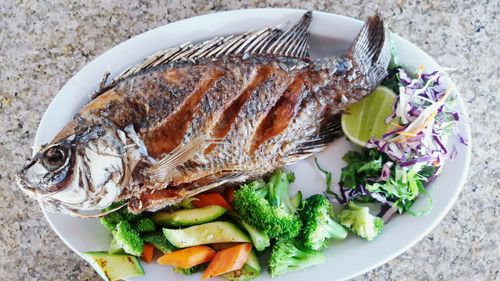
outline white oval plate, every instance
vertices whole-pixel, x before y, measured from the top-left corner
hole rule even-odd
[[[112,77],[130,65],[136,63],[158,50],[179,45],[188,41],[200,41],[217,36],[235,34],[288,22],[295,23],[305,11],[286,9],[254,9],[218,13],[196,17],[165,25],[132,38],[107,51],[88,64],[71,79],[65,85],[50,104],[41,121],[34,144],[42,144],[50,141],[88,100],[88,96],[95,90],[105,70],[109,67]],[[444,216],[454,203],[465,181],[470,161],[471,147],[461,145],[454,140],[450,140],[449,146],[455,145],[458,155],[453,161],[449,161],[438,179],[429,185],[428,189],[434,203],[432,211],[426,216],[414,217],[404,214],[393,219],[386,226],[380,237],[371,242],[352,237],[331,246],[325,252],[327,260],[324,264],[294,273],[288,274],[281,278],[289,281],[298,280],[342,280],[361,274],[385,263],[404,252],[431,231]],[[314,11],[311,27],[312,39],[312,56],[321,56],[341,54],[346,50],[362,26],[362,21],[342,16]],[[63,215],[44,212],[47,220],[62,240],[79,255],[84,251],[107,250],[111,238],[110,234],[101,226],[97,219],[79,219]],[[290,167],[296,174],[297,180],[292,188],[302,190],[306,196],[324,191],[325,185],[323,177],[316,169],[313,160],[307,159]],[[439,69],[439,65],[420,49],[402,38],[395,36],[394,40],[401,63],[417,66],[421,64],[425,65],[427,71]],[[341,167],[345,166],[340,157],[353,146],[343,138],[336,141],[318,155],[320,162],[327,168],[334,172],[334,183],[338,182]],[[133,280],[198,280],[199,276],[184,276],[173,273],[172,268],[153,264],[143,264],[146,275]],[[466,115],[463,101],[459,96],[457,110]],[[470,140],[470,127],[462,128],[465,137]],[[416,203],[417,208],[426,204],[425,200]],[[261,279],[269,279],[268,275],[264,272]]]

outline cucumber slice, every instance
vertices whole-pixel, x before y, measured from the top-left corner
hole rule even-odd
[[[154,214],[151,218],[156,224],[163,226],[189,226],[201,224],[209,222],[214,220],[218,218],[224,214],[227,210],[225,208],[215,205],[210,205],[200,208],[191,209],[185,210],[181,210],[170,212],[158,212]]]
[[[109,254],[106,252],[84,252],[83,254],[103,279],[111,281],[140,276],[144,276],[144,271],[137,257],[131,255],[117,254]]]
[[[302,201],[303,196],[301,191],[298,191],[291,199],[290,197],[290,201],[292,205],[293,206],[297,209],[299,209],[301,207]]]
[[[108,250],[108,254],[126,254],[123,248],[122,249],[122,245],[113,235],[113,238],[111,242]]]
[[[259,271],[260,273],[261,269],[261,266],[258,258],[253,250],[252,250],[248,258],[247,259],[246,264],[247,264],[253,268]]]
[[[241,230],[235,225],[233,223],[222,221],[218,221],[189,227],[184,229],[173,229],[163,228],[163,232],[165,236],[175,247],[182,248],[199,245],[220,243],[237,242],[251,242],[251,240],[246,233]]]
[[[238,218],[236,220],[248,233],[249,234],[253,244],[255,248],[259,251],[261,251],[270,246],[270,240],[268,235],[261,231],[260,231],[253,226],[249,224]]]

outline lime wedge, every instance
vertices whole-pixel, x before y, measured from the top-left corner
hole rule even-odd
[[[378,86],[372,93],[358,102],[352,105],[342,114],[341,121],[342,129],[348,139],[354,143],[364,147],[369,139],[373,137],[377,138],[381,138],[383,134],[396,128],[393,125],[385,124],[385,119],[393,112],[392,108],[395,98],[395,93],[390,89],[384,86]]]

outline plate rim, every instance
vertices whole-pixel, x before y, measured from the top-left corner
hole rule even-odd
[[[42,133],[40,129],[42,122],[47,118],[48,110],[56,99],[61,93],[66,91],[69,84],[92,64],[100,59],[113,49],[126,44],[130,41],[141,40],[141,37],[146,36],[151,33],[158,32],[158,30],[167,26],[171,27],[177,25],[187,24],[192,21],[218,16],[239,13],[246,13],[250,14],[262,11],[274,11],[277,15],[292,12],[306,12],[306,9],[272,8],[255,8],[253,9],[243,9],[224,11],[195,16],[158,26],[154,28],[134,36],[111,47],[103,52],[87,63],[72,76],[57,93],[52,99],[41,118],[38,126],[34,141],[35,146],[39,144]],[[465,136],[468,142],[465,152],[465,168],[459,181],[445,208],[433,218],[431,223],[412,240],[404,246],[399,248],[384,258],[378,260],[369,266],[341,278],[346,279],[355,277],[370,271],[392,260],[407,251],[432,231],[444,218],[455,204],[468,178],[472,154],[472,141],[470,124],[465,124]],[[47,211],[43,208],[41,208],[46,221],[61,240],[75,253],[85,260],[87,260],[83,254],[67,241],[54,225]],[[313,13],[337,17],[343,20],[349,21],[361,25],[363,21],[347,16],[331,13],[313,10]],[[421,50],[423,55],[441,67],[429,54],[410,41],[394,33],[391,34],[414,48]],[[457,89],[457,101],[463,115],[468,121],[469,116],[467,108],[460,92]],[[455,86],[456,90],[455,82],[450,79],[450,86]]]

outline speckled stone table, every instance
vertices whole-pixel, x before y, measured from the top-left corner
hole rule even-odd
[[[59,239],[46,222],[38,206],[15,188],[14,172],[28,158],[38,123],[47,105],[65,82],[87,63],[103,52],[130,37],[176,20],[218,11],[256,7],[291,7],[326,11],[363,19],[377,10],[392,18],[391,29],[418,45],[443,65],[455,68],[451,75],[459,87],[468,107],[473,133],[473,157],[469,177],[462,193],[452,210],[436,228],[413,248],[390,262],[354,280],[500,280],[500,201],[499,197],[500,183],[500,128],[499,78],[500,70],[500,1],[395,1],[383,0],[378,3],[374,1],[279,1],[134,1],[92,1],[22,1],[2,0],[0,4],[0,274],[0,280],[99,280],[94,271]]]

